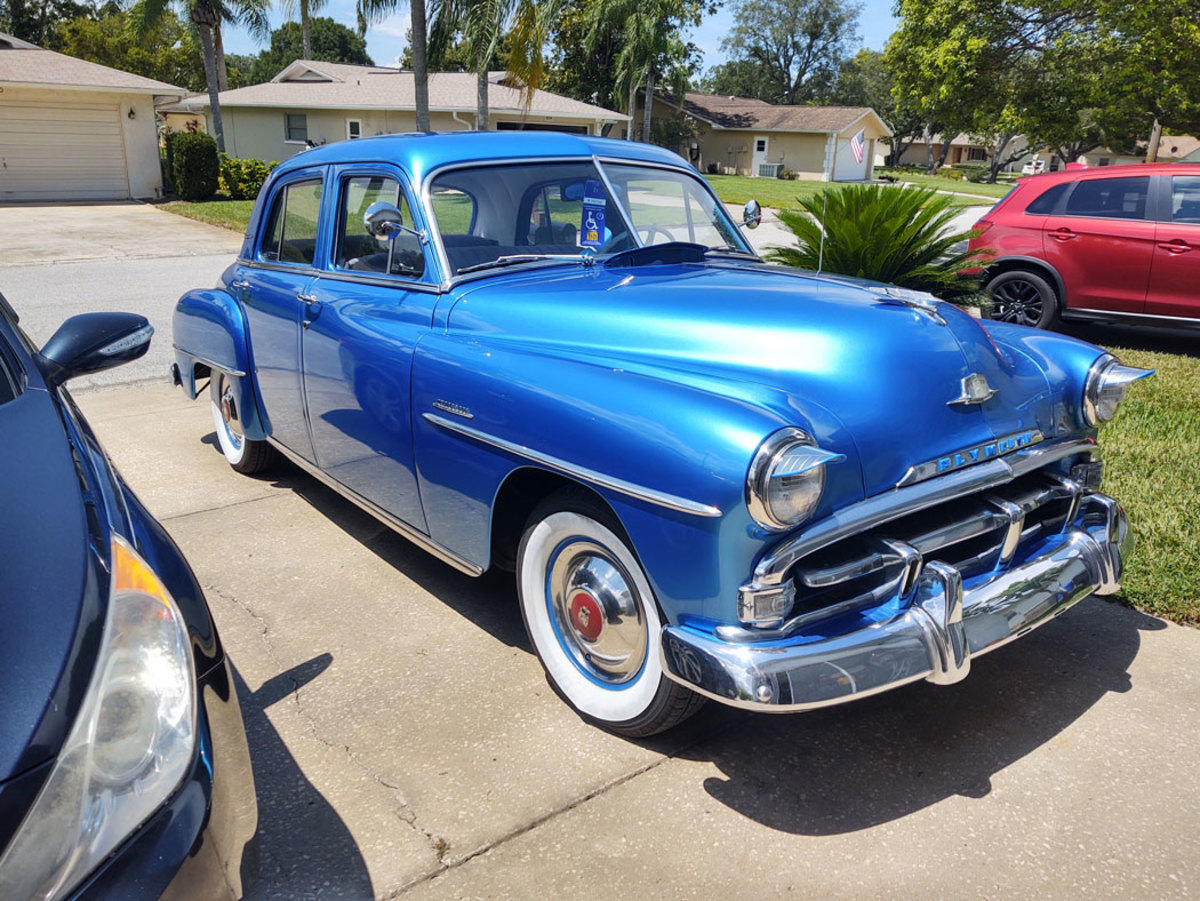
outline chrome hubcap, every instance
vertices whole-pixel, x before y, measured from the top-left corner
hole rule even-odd
[[[584,672],[601,681],[616,684],[627,682],[639,673],[646,659],[648,643],[642,600],[622,567],[597,543],[577,539],[563,548],[554,561],[548,584],[550,608],[556,629],[573,660]]]
[[[226,433],[235,446],[241,446],[242,437],[237,425],[238,420],[235,397],[230,383],[222,378],[219,388],[220,388],[218,406],[222,420],[225,426]]]

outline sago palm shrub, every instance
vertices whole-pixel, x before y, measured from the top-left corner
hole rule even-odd
[[[930,189],[867,185],[850,185],[799,199],[802,210],[780,210],[779,219],[797,238],[797,246],[775,248],[765,253],[768,260],[790,266],[869,279],[946,296],[974,293],[977,287],[959,277],[959,271],[970,266],[977,257],[953,246],[969,239],[970,232],[951,231],[949,225],[956,213],[949,198]],[[822,220],[825,234],[822,249]]]

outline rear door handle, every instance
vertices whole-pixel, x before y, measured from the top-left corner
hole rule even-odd
[[[1056,240],[1063,241],[1074,239],[1077,235],[1067,228],[1061,228],[1047,233]]]
[[[1158,243],[1158,247],[1165,250],[1174,255],[1177,255],[1191,251],[1192,247],[1181,239],[1177,239],[1167,242],[1162,242]]]
[[[318,317],[322,308],[322,304],[316,296],[309,294],[302,294],[297,294],[297,299],[306,305],[305,317],[302,322],[302,326],[305,330],[310,326],[311,322]]]

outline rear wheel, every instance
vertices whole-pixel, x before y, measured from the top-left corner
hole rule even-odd
[[[211,407],[217,439],[224,456],[235,471],[246,474],[258,473],[271,467],[277,461],[277,452],[265,441],[248,439],[242,430],[238,401],[229,378],[225,373],[216,372],[210,385]]]
[[[615,733],[635,738],[665,731],[693,714],[703,703],[703,698],[664,677],[659,661],[660,617],[648,580],[608,511],[585,495],[563,491],[540,505],[531,517],[518,551],[517,570],[522,615],[532,644],[555,690],[587,719]]]
[[[987,283],[986,289],[992,299],[992,308],[987,317],[994,320],[1041,328],[1050,328],[1058,319],[1058,297],[1052,286],[1040,275],[1024,270],[1010,270],[997,275]]]

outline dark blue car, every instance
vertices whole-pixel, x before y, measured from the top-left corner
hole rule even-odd
[[[220,446],[235,470],[255,472],[281,453],[443,560],[472,575],[494,567],[515,569],[527,632],[555,688],[587,718],[621,734],[646,735],[678,723],[707,698],[762,711],[800,710],[851,700],[923,678],[943,684],[965,677],[973,658],[1026,633],[1091,593],[1115,592],[1130,539],[1125,513],[1101,488],[1096,427],[1113,417],[1129,383],[1146,374],[1081,341],[976,319],[930,295],[764,265],[740,230],[755,223],[753,206],[737,224],[700,176],[679,156],[645,144],[532,132],[393,136],[350,141],[298,154],[277,168],[259,196],[241,252],[216,289],[188,292],[175,312],[176,378],[192,398],[207,385]]]
[[[117,313],[86,314],[67,320],[39,353],[20,329],[13,308],[0,296],[0,633],[5,639],[0,661],[0,899],[59,899],[83,895],[133,899],[175,896],[218,898],[240,893],[244,849],[256,830],[256,803],[245,734],[228,661],[199,585],[177,547],[116,473],[62,383],[74,376],[109,368],[143,355],[153,331],[144,317]]]

